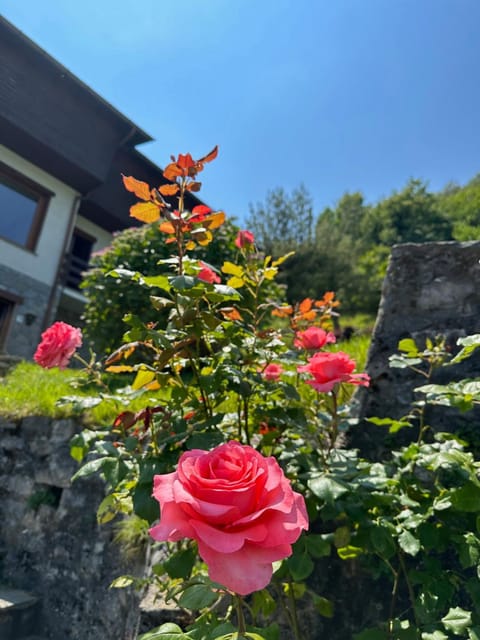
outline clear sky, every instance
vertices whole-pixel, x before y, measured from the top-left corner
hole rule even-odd
[[[242,221],[251,202],[263,201],[268,190],[282,185],[288,192],[303,182],[313,197],[316,213],[336,202],[345,191],[360,190],[371,203],[404,186],[409,177],[423,178],[434,191],[453,181],[463,184],[480,171],[480,0],[43,0],[0,0],[1,14],[156,140],[138,149],[162,167],[166,165],[171,154],[190,152],[197,158],[219,144],[219,157],[203,171],[204,188],[199,194],[207,203]]]

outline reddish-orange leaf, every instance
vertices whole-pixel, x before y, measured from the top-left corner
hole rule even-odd
[[[173,181],[178,177],[183,175],[183,171],[182,170],[176,162],[171,162],[165,169],[163,173],[163,176],[168,180]]]
[[[155,203],[147,202],[142,202],[134,205],[130,208],[130,216],[135,218],[143,222],[147,223],[151,223],[156,221],[160,216],[160,212],[159,207]]]
[[[224,317],[232,321],[241,320],[242,318],[241,314],[239,312],[236,308],[232,307],[233,308],[226,308],[220,309],[221,312]]]
[[[307,312],[312,308],[313,300],[309,298],[305,298],[299,305],[299,312],[303,314]]]
[[[272,315],[277,316],[275,317],[285,318],[293,314],[293,309],[290,305],[285,307],[279,307],[275,309],[272,311]]]
[[[178,184],[163,184],[165,185],[161,185],[158,189],[161,194],[167,196],[173,196],[177,194],[180,188]]]
[[[207,163],[212,161],[217,157],[218,153],[218,145],[216,145],[212,150],[211,152],[210,152],[202,158],[197,161],[199,163]]]
[[[149,185],[145,182],[140,181],[130,176],[124,176],[122,173],[123,182],[125,187],[128,191],[132,192],[141,199],[146,201],[150,200],[150,189]]]
[[[168,221],[163,221],[159,226],[159,230],[163,232],[164,233],[171,234],[175,233],[175,228],[172,222]]]
[[[195,162],[192,157],[190,153],[188,153],[184,155],[180,153],[177,160],[177,164],[179,168],[183,170],[183,175],[186,175],[189,169],[195,166]]]
[[[192,192],[196,192],[200,191],[202,183],[200,182],[191,182],[187,184],[186,187],[187,190]]]
[[[303,314],[302,315],[301,319],[305,321],[310,321],[315,320],[316,316],[316,314],[315,310],[311,310],[309,311],[308,311]]]

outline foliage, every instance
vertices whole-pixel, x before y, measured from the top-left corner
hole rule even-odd
[[[73,479],[100,473],[109,489],[96,514],[100,523],[135,515],[132,540],[159,519],[159,506],[152,496],[154,477],[175,473],[180,456],[192,450],[209,450],[232,439],[251,446],[266,457],[274,456],[294,488],[306,498],[311,527],[293,546],[293,554],[276,563],[269,587],[252,593],[246,603],[222,585],[211,581],[193,540],[170,536],[166,555],[146,579],[120,575],[112,587],[155,585],[164,598],[191,615],[184,629],[170,622],[144,635],[144,640],[159,638],[279,640],[280,623],[289,625],[296,640],[308,633],[297,612],[300,601],[309,603],[325,620],[336,615],[336,594],[317,589],[314,579],[315,567],[331,557],[360,566],[367,585],[382,581],[386,607],[367,629],[357,628],[356,640],[473,637],[480,635],[478,571],[480,564],[480,540],[477,507],[480,496],[480,463],[454,434],[437,433],[424,419],[426,402],[439,402],[464,409],[479,402],[478,386],[459,383],[456,387],[429,386],[434,369],[454,361],[441,341],[427,341],[423,351],[410,339],[403,339],[391,366],[412,368],[426,379],[419,400],[402,420],[371,419],[392,434],[407,429],[414,435],[409,445],[392,447],[390,459],[375,462],[343,447],[345,432],[353,425],[348,406],[355,384],[368,385],[368,375],[352,373],[354,364],[340,349],[333,354],[321,327],[329,329],[338,303],[332,291],[288,304],[265,294],[290,255],[274,256],[258,252],[253,242],[238,243],[234,259],[224,261],[215,278],[205,277],[204,264],[191,253],[198,246],[208,246],[223,223],[221,212],[183,209],[185,191],[198,188],[197,175],[216,154],[215,150],[200,160],[180,155],[165,170],[175,181],[179,210],[169,211],[158,191],[128,176],[124,184],[140,198],[140,208],[135,204],[131,213],[154,223],[167,244],[176,248],[174,256],[157,261],[155,274],[115,267],[110,277],[146,291],[154,311],[165,313],[165,324],[157,324],[124,308],[127,328],[122,345],[102,361],[107,372],[133,380],[128,392],[149,399],[140,411],[121,410],[111,428],[87,429],[72,439],[72,455],[81,465]],[[299,334],[313,326],[323,350],[312,354]],[[479,336],[464,338],[456,361],[472,354],[480,344]],[[208,531],[229,536],[228,524],[219,525],[214,514]],[[401,197],[423,198],[425,194],[417,184]],[[386,211],[396,215],[400,204],[396,199]],[[256,529],[249,544],[265,533]],[[357,197],[350,202],[353,208],[363,206]],[[110,391],[112,398],[126,393],[118,389]],[[150,392],[159,391],[155,403],[150,402]]]
[[[304,185],[299,185],[289,196],[283,188],[277,188],[267,193],[266,201],[255,206],[250,204],[250,213],[246,220],[246,224],[254,234],[260,247],[265,253],[277,257],[300,247],[308,247],[312,241],[313,221],[313,204],[310,196]]]
[[[83,315],[84,331],[97,352],[111,353],[121,342],[123,335],[127,328],[122,319],[126,309],[142,317],[145,321],[156,322],[163,321],[166,316],[150,305],[150,296],[155,294],[155,290],[148,289],[126,279],[113,279],[107,275],[116,269],[124,269],[150,276],[155,275],[158,261],[171,257],[172,251],[171,246],[165,243],[164,238],[158,231],[157,224],[129,228],[115,236],[110,247],[101,251],[93,257],[89,271],[85,275],[82,285],[87,301]],[[205,247],[198,247],[196,253],[199,259],[218,267],[226,260],[233,259],[235,254],[233,242],[237,229],[233,223],[227,223],[220,228],[211,243]]]

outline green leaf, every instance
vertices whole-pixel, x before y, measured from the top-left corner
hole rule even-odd
[[[418,365],[422,363],[422,360],[419,358],[410,358],[406,356],[396,354],[389,357],[389,366],[392,368],[406,368]]]
[[[142,483],[138,482],[133,493],[133,505],[134,513],[146,521],[150,524],[159,518],[160,514],[159,504],[152,496],[153,485],[152,482],[146,483]]]
[[[456,635],[462,635],[471,624],[471,612],[458,607],[449,608],[449,612],[441,620],[447,631],[452,631]]]
[[[448,636],[443,633],[443,632],[439,630],[436,630],[431,633],[423,632],[421,636],[421,640],[448,640]]]
[[[408,354],[411,358],[418,354],[418,348],[415,342],[412,338],[406,338],[399,341],[398,346],[398,350]]]
[[[319,534],[308,534],[304,539],[307,549],[311,556],[318,559],[319,558],[329,556],[331,551],[331,545],[330,541],[326,539],[323,535]]]
[[[324,617],[328,618],[332,618],[334,614],[334,607],[332,601],[328,600],[328,599],[313,593],[313,603],[316,610]]]
[[[314,564],[310,556],[306,553],[294,553],[287,561],[287,565],[294,580],[299,582],[307,578],[312,572],[314,568]]]
[[[159,627],[139,636],[138,640],[192,640],[187,635],[183,633],[182,629],[178,625],[171,623],[165,623]]]
[[[464,347],[448,364],[455,364],[462,361],[470,356],[480,345],[480,334],[474,334],[457,340],[457,344]]]
[[[452,504],[452,508],[459,511],[468,512],[478,512],[480,503],[480,487],[472,482],[468,482],[462,488],[450,491],[450,499]]]
[[[195,584],[186,588],[179,600],[179,605],[187,609],[196,610],[202,609],[211,605],[218,599],[218,594],[212,590],[212,589],[209,585],[201,584]]]
[[[132,576],[126,575],[122,576],[120,576],[113,580],[111,584],[110,583],[110,588],[125,588],[133,584],[135,580]]]
[[[319,498],[328,504],[332,504],[341,496],[348,492],[348,487],[330,477],[331,476],[321,475],[323,476],[313,477],[308,481],[308,485],[312,492]]]
[[[413,427],[412,423],[404,419],[397,420],[390,418],[383,418],[374,417],[370,418],[367,418],[366,421],[379,426],[389,426],[389,433],[393,434],[406,427]]]
[[[364,553],[364,549],[352,545],[348,545],[337,549],[338,556],[343,560],[348,560],[353,559]]]
[[[116,463],[118,459],[111,457],[103,457],[101,458],[97,458],[88,462],[79,469],[72,477],[72,482],[80,478],[88,476],[93,474],[99,471],[102,467],[108,463]]]
[[[194,566],[197,555],[196,550],[192,547],[180,550],[172,554],[163,564],[165,570],[171,579],[179,578],[188,579]]]
[[[399,544],[403,551],[411,556],[415,556],[419,552],[420,548],[420,542],[411,532],[407,530],[403,530],[399,536],[398,539]]]

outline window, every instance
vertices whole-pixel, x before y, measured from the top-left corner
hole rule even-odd
[[[76,227],[73,233],[69,254],[67,256],[66,279],[65,286],[78,290],[82,279],[82,274],[88,269],[88,265],[95,239]]]
[[[50,197],[54,194],[0,162],[0,236],[9,241],[32,251],[35,249]]]
[[[14,311],[16,304],[20,303],[21,299],[16,296],[11,295],[0,290],[0,353],[4,346],[10,327],[13,317]]]

